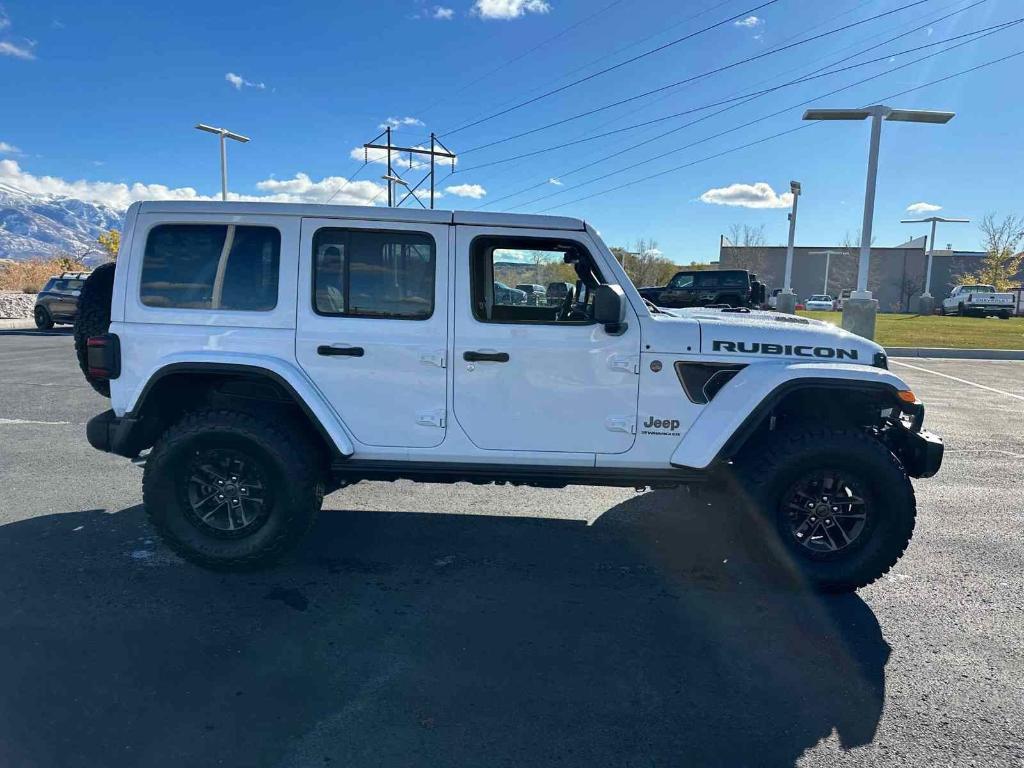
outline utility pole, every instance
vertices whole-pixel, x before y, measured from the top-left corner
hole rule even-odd
[[[824,255],[826,258],[825,265],[824,282],[823,293],[829,296],[828,289],[828,283],[830,267],[830,259],[832,255],[842,255],[846,252],[826,249],[822,251],[812,251],[807,255]]]
[[[222,201],[227,201],[227,164],[225,139],[232,139],[244,143],[248,143],[251,139],[223,128],[220,128],[200,123],[195,126],[196,129],[206,132],[214,134],[219,136],[222,191]]]
[[[382,178],[388,182],[388,207],[400,207],[411,195],[422,207],[427,208],[415,193],[418,188],[429,179],[430,185],[430,209],[434,209],[436,161],[439,157],[449,161],[454,172],[456,157],[436,136],[432,131],[430,135],[430,148],[397,146],[392,143],[392,129],[389,125],[383,132],[364,145],[364,159],[369,162],[369,150],[384,150],[387,154],[387,175]],[[392,152],[409,153],[410,169],[414,167],[413,156],[418,155],[429,156],[429,172],[417,183],[412,187],[393,169]],[[396,184],[405,187],[408,191],[397,203],[393,188]],[[375,143],[383,137],[387,140],[385,144]]]
[[[793,200],[792,209],[789,215],[789,233],[786,258],[783,289],[777,298],[776,310],[794,315],[798,299],[791,288],[791,280],[793,264],[798,200],[802,190],[800,182],[791,181],[790,185]]]
[[[935,250],[936,224],[940,222],[955,223],[969,223],[970,219],[950,218],[935,216],[912,220],[901,220],[901,223],[931,223],[931,231],[927,246],[926,271],[924,291],[918,300],[918,315],[929,315],[933,314],[935,306],[934,300],[930,292],[930,287],[933,264],[933,255]]]

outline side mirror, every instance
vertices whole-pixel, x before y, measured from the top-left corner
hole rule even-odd
[[[607,332],[613,334],[621,334],[625,329],[626,301],[624,292],[619,285],[609,284],[602,284],[597,288],[594,299],[594,320],[598,323],[604,325]]]

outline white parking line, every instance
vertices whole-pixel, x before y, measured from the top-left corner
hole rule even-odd
[[[46,421],[30,420],[16,419],[0,418],[0,425],[67,425],[71,423],[68,421]]]
[[[954,376],[911,364],[895,360],[890,360],[892,363],[952,380],[991,392],[1011,397],[1020,400],[1024,400],[1024,396],[1008,392],[964,379]]]

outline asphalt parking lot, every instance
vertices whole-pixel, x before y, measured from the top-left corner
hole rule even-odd
[[[853,596],[823,597],[806,592],[784,566],[753,555],[757,527],[723,494],[576,488],[556,491],[468,485],[362,484],[331,495],[311,537],[288,564],[260,574],[216,575],[182,563],[153,539],[141,509],[140,470],[128,461],[91,450],[84,438],[84,421],[108,406],[79,376],[67,332],[5,331],[0,336],[0,762],[12,766],[641,766],[1024,765],[1024,471],[1024,363],[912,359],[892,363],[928,406],[927,426],[947,439],[946,463],[938,477],[917,483],[918,527],[908,553],[888,577]]]

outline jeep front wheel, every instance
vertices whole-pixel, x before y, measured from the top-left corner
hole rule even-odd
[[[819,590],[831,592],[853,591],[880,578],[901,558],[912,536],[917,511],[912,484],[897,459],[885,446],[866,433],[853,429],[811,429],[777,432],[771,441],[745,453],[738,463],[752,504],[765,516],[786,560]]]
[[[272,563],[294,547],[311,526],[321,505],[324,489],[322,458],[300,431],[286,420],[273,422],[247,413],[223,410],[206,410],[188,414],[161,437],[146,460],[143,483],[144,503],[148,518],[168,545],[183,558],[205,567],[220,570],[252,569]]]

